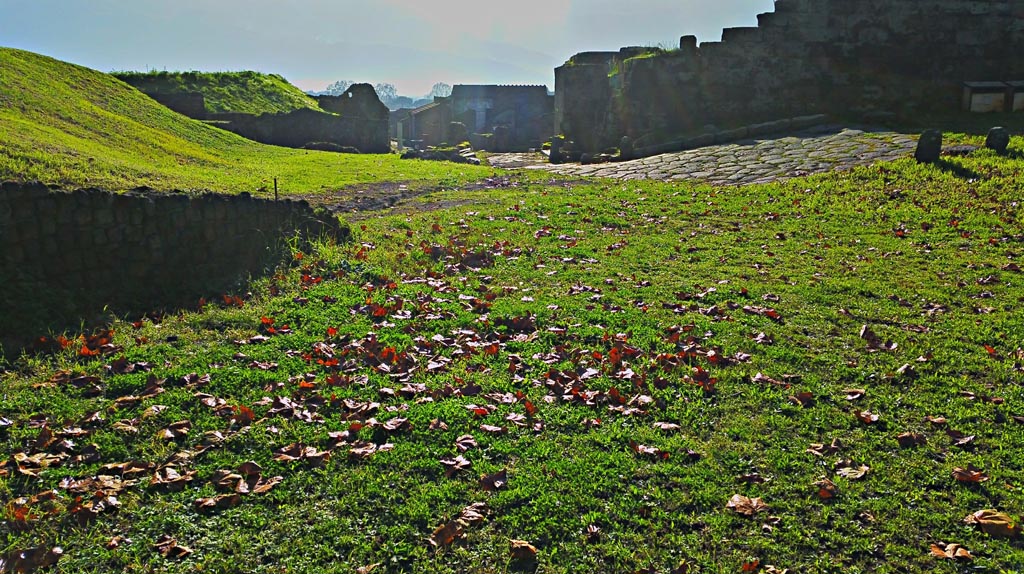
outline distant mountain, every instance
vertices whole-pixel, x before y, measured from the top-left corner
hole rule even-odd
[[[380,99],[391,111],[408,108],[416,108],[432,102],[435,97],[448,97],[451,93],[452,87],[448,84],[440,82],[433,86],[429,94],[418,97],[399,95],[394,85],[389,83],[378,83],[374,87]],[[341,95],[352,85],[357,82],[350,80],[340,80],[331,84],[321,91],[306,91],[311,96],[329,95],[336,96]]]

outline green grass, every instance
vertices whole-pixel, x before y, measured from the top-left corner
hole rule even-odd
[[[203,94],[207,113],[246,113],[250,114],[285,113],[301,109],[319,109],[317,101],[279,75],[248,71],[238,72],[156,72],[126,72],[112,72],[113,76],[146,93],[180,94],[197,92]]]
[[[73,441],[63,460],[26,476],[8,461],[0,495],[9,502],[0,531],[0,552],[61,545],[60,571],[350,572],[377,563],[377,572],[770,572],[768,565],[794,572],[1018,572],[1024,569],[1024,546],[962,522],[968,514],[993,507],[1019,520],[1024,510],[1024,400],[1024,326],[1018,308],[1024,299],[1021,138],[1014,138],[1011,158],[984,151],[934,167],[901,161],[771,185],[725,188],[644,182],[566,183],[537,175],[516,177],[518,187],[469,192],[454,190],[421,197],[425,209],[362,220],[352,243],[299,254],[239,307],[210,303],[203,311],[116,325],[107,356],[81,357],[81,340],[54,355],[25,357],[4,374],[0,453],[61,454],[62,446],[40,438],[39,421]],[[134,459],[197,473],[180,492],[152,486],[147,471],[117,494],[121,507],[80,522],[64,479],[118,473],[102,466]],[[251,459],[282,482],[265,494],[243,494],[238,505],[197,511],[194,501],[223,492],[210,479]],[[486,520],[465,527],[465,538],[436,548],[427,543],[433,532],[479,501],[487,504]],[[463,454],[472,467],[447,477],[441,459],[457,456],[456,439],[467,433],[479,444]],[[753,518],[725,507],[734,494],[763,498],[769,508]],[[348,441],[394,445],[363,460],[330,434],[348,430]],[[929,545],[960,543],[975,557],[971,562],[936,559]],[[165,534],[194,551],[185,558],[164,558],[151,546]],[[509,559],[511,539],[529,540],[539,551],[536,564]],[[295,442],[332,455],[286,461],[276,453]],[[953,470],[973,465],[991,478],[977,485],[955,481]],[[507,469],[508,486],[490,493],[478,478]],[[162,440],[161,430],[186,419],[193,425],[180,439]],[[135,401],[152,375],[166,392]],[[920,433],[925,443],[904,449],[897,438],[904,432]],[[813,455],[811,444],[841,442],[839,452]],[[823,500],[815,483],[832,480],[838,495]],[[274,397],[287,397],[299,406],[272,414]],[[389,431],[379,425],[401,416],[412,428]],[[359,415],[344,399],[380,405]],[[870,467],[861,478],[845,478],[839,469]],[[53,488],[56,499],[17,502]],[[99,455],[71,464],[92,443]],[[947,430],[976,438],[958,446]],[[507,427],[505,434],[489,434],[481,424]],[[72,383],[61,372],[97,377]],[[182,379],[189,374],[209,375],[209,382]],[[116,535],[133,541],[108,549]],[[858,410],[879,416],[863,423]],[[658,449],[638,453],[632,443]],[[250,408],[254,420],[236,418]]]
[[[227,193],[250,192],[271,196],[273,178],[278,178],[283,193],[314,196],[336,191],[355,184],[418,179],[426,186],[478,179],[490,173],[487,169],[440,163],[426,165],[400,160],[397,155],[355,155],[299,150],[262,145],[174,113],[107,74],[24,51],[0,48],[0,175],[0,180],[37,181],[68,188],[93,186],[117,192],[142,186],[160,190],[211,190]]]

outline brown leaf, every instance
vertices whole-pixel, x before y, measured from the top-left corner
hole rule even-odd
[[[371,564],[357,568],[356,574],[369,574],[375,570],[383,564],[381,563],[375,563]]]
[[[442,525],[437,528],[427,540],[434,547],[448,546],[455,542],[455,540],[464,536],[464,527],[459,521],[453,520]]]
[[[860,410],[854,412],[855,415],[862,423],[870,425],[875,423],[879,421],[879,416],[868,411],[858,411]]]
[[[160,438],[164,440],[175,440],[186,437],[192,426],[191,422],[187,420],[176,422],[170,425],[159,434]]]
[[[63,549],[59,547],[48,548],[44,546],[40,546],[21,551],[13,551],[0,556],[0,573],[27,574],[43,568],[47,568],[57,563],[63,555]]]
[[[480,429],[486,433],[499,435],[507,433],[507,429],[505,427],[501,427],[487,424],[481,424]]]
[[[923,445],[926,443],[926,438],[923,434],[911,432],[905,432],[898,435],[897,440],[901,448],[910,448]]]
[[[969,465],[968,468],[957,467],[953,469],[952,474],[953,478],[959,482],[970,483],[980,483],[988,480],[990,477],[972,465]]]
[[[846,400],[851,401],[858,400],[864,397],[866,393],[866,389],[846,389],[842,392],[846,394]]]
[[[977,525],[986,533],[992,536],[1014,538],[1019,536],[1021,529],[1019,524],[1008,515],[993,509],[984,509],[967,516],[963,522],[969,525]]]
[[[467,459],[461,455],[456,456],[458,457],[452,458],[449,457],[441,459],[439,462],[446,467],[445,475],[450,478],[460,471],[471,467],[472,463]]]
[[[740,494],[736,494],[731,497],[726,506],[739,514],[750,517],[767,509],[767,506],[761,498],[749,498]]]
[[[459,515],[458,520],[468,526],[484,521],[486,516],[487,508],[487,504],[484,502],[477,502],[465,507]]]
[[[472,435],[462,435],[456,439],[455,445],[460,452],[465,452],[472,448],[474,448],[478,446],[477,442]]]
[[[842,476],[850,480],[857,480],[862,478],[871,470],[867,465],[854,466],[850,461],[845,461],[850,464],[845,464],[836,469],[836,474]]]
[[[834,498],[838,493],[838,488],[832,481],[827,478],[825,478],[812,484],[818,489],[817,493],[820,499],[826,500]]]
[[[175,538],[163,534],[152,547],[165,557],[171,559],[183,558],[191,554],[192,550],[189,548],[178,544]]]
[[[950,429],[945,432],[952,440],[954,445],[964,447],[969,445],[977,438],[973,435],[968,435],[956,430]]]
[[[491,492],[499,490],[507,486],[508,480],[507,473],[507,469],[504,469],[499,472],[489,475],[482,475],[479,482],[482,488],[486,491]]]
[[[789,401],[801,407],[806,408],[812,406],[814,403],[814,395],[809,392],[802,392],[788,397]]]
[[[817,443],[812,443],[806,451],[810,453],[822,457],[838,453],[842,446],[842,444],[837,437],[828,445]]]
[[[958,544],[948,544],[944,547],[933,543],[930,548],[933,556],[944,559],[957,560],[955,559],[971,560],[974,558],[967,549]]]
[[[241,503],[241,498],[239,494],[235,493],[230,493],[207,498],[200,498],[195,500],[193,504],[199,511],[234,507]]]
[[[526,541],[513,539],[511,542],[511,558],[515,561],[531,561],[536,559],[538,551],[536,547]]]

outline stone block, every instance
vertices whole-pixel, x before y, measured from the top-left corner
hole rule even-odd
[[[986,147],[995,151],[1000,154],[1004,154],[1008,147],[1010,140],[1009,132],[1004,127],[993,127],[988,133],[985,144]]]
[[[933,163],[938,161],[940,157],[942,146],[943,136],[941,132],[936,130],[926,130],[921,135],[915,153],[915,159],[920,163]]]

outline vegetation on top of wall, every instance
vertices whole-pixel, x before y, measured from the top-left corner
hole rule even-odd
[[[26,51],[0,48],[0,176],[0,180],[36,181],[67,188],[90,186],[116,191],[143,186],[159,190],[212,190],[228,193],[263,191],[264,196],[273,193],[273,179],[278,177],[282,194],[310,194],[336,190],[355,183],[419,180],[425,184],[482,178],[491,172],[471,166],[434,163],[417,167],[392,155],[343,155],[262,145],[177,114],[107,74]]]
[[[315,100],[278,74],[265,74],[251,71],[229,72],[200,72],[196,71],[178,72],[156,71],[144,72],[120,71],[111,74],[145,93],[180,94],[199,92],[204,95],[207,113],[285,113],[304,108],[320,109]]]

